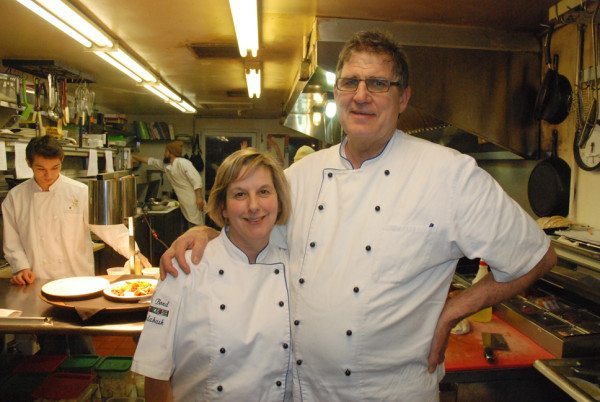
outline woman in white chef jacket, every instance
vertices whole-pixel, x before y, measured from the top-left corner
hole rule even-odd
[[[249,147],[231,154],[220,166],[207,205],[207,214],[223,228],[217,240],[209,243],[200,264],[192,264],[189,251],[186,257],[190,266],[198,267],[189,276],[169,277],[157,286],[134,358],[132,370],[146,377],[146,401],[235,400],[283,400],[291,398],[291,348],[287,277],[287,250],[268,241],[274,224],[285,224],[290,213],[290,200],[288,186],[281,167],[272,157]]]

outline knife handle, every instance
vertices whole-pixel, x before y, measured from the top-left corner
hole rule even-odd
[[[488,347],[484,347],[483,352],[483,354],[485,358],[488,363],[492,364],[496,362],[495,356],[492,348]]]

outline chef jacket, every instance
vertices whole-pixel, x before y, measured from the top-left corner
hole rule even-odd
[[[94,276],[93,248],[89,230],[91,228],[104,241],[125,257],[129,256],[127,228],[123,225],[88,225],[88,185],[59,174],[58,180],[50,186],[49,191],[42,191],[33,177],[10,190],[2,204],[4,235],[4,254],[14,273],[30,267],[39,279],[55,279],[76,276]]]
[[[189,250],[185,258],[192,268],[189,276],[181,274],[177,277],[168,276],[165,281],[160,282],[153,297],[142,333],[135,353],[132,370],[145,376],[161,380],[171,380],[174,401],[189,401],[223,400],[230,401],[280,401],[290,399],[291,387],[291,346],[288,295],[286,272],[287,266],[287,251],[270,243],[258,256],[256,264],[250,264],[246,255],[231,242],[223,230],[218,238],[208,244],[199,266],[191,263]]]
[[[148,160],[148,165],[159,169],[165,172],[176,194],[181,207],[182,213],[187,221],[197,225],[204,224],[203,216],[196,203],[196,197],[195,190],[203,187],[201,176],[193,165],[189,160],[180,157],[175,159],[171,164],[164,164],[162,160],[150,157]]]
[[[446,299],[457,260],[465,255],[470,258],[483,257],[489,264],[497,281],[509,281],[526,273],[542,258],[549,246],[548,240],[534,222],[473,159],[455,151],[397,131],[379,154],[354,170],[343,152],[345,143],[307,156],[286,170],[292,192],[293,213],[286,230],[280,227],[271,234],[286,236],[290,254],[291,312],[294,361],[294,400],[363,401],[434,401],[438,399],[438,383],[443,375],[443,364],[432,374],[427,373],[427,359],[435,326]]]

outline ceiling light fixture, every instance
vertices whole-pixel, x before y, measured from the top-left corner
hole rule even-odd
[[[82,17],[82,15],[76,10],[59,0],[36,0],[38,4],[39,4],[52,13],[82,35],[91,41],[97,46],[104,47],[112,47],[114,42],[110,39],[94,25]]]
[[[144,80],[138,76],[131,71],[106,53],[102,51],[94,51],[95,54],[102,59],[133,79],[136,82],[140,83]]]
[[[176,102],[181,102],[182,98],[162,83],[158,83],[155,88],[159,91],[165,95],[170,99]]]
[[[143,85],[146,89],[160,98],[164,101],[167,102],[169,101],[169,98],[165,95],[157,90],[153,85],[146,83],[143,84]]]
[[[255,97],[260,99],[261,91],[261,74],[259,69],[246,69],[246,80],[248,91],[248,96],[251,98]]]
[[[259,49],[258,36],[257,0],[229,0],[230,7],[236,34],[239,49],[241,57],[246,57],[249,50],[254,58],[256,57]]]
[[[139,75],[144,81],[151,82],[156,82],[157,80],[155,76],[142,66],[135,60],[121,49],[119,49],[106,51],[110,56],[137,75]]]
[[[157,76],[147,69],[140,62],[118,47],[108,34],[98,27],[76,8],[64,0],[15,0],[71,37],[105,61],[140,84],[167,103],[185,113],[195,113],[196,109],[179,95],[162,82],[158,82]],[[254,0],[254,15],[256,15],[256,4]],[[258,51],[258,46],[255,47],[254,54]],[[245,0],[238,3],[246,3]]]
[[[92,42],[76,31],[55,17],[50,13],[35,3],[31,0],[16,0],[21,4],[30,10],[68,35],[87,48],[89,48],[92,46]]]

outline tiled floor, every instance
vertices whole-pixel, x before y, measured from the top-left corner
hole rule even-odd
[[[136,343],[133,337],[129,336],[101,336],[97,335],[92,337],[95,350],[97,355],[102,356],[133,356],[136,347]]]

